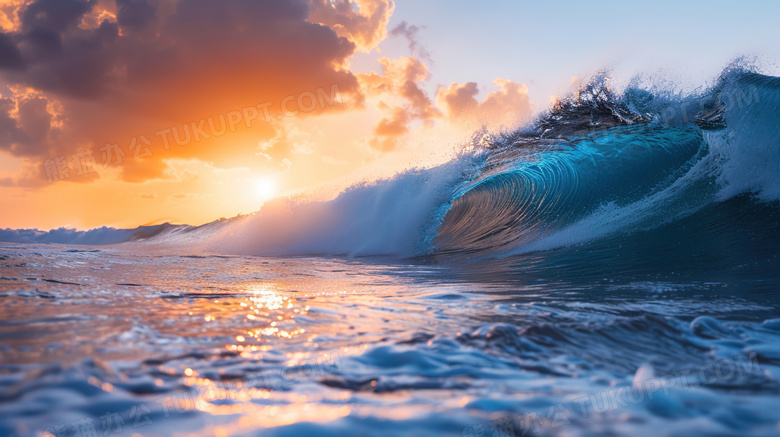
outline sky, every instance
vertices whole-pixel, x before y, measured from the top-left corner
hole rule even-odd
[[[353,0],[0,0],[0,228],[56,228],[131,227],[165,222],[199,224],[257,210],[273,196],[332,196],[348,184],[386,177],[410,167],[435,165],[452,158],[478,128],[515,130],[598,71],[606,69],[617,83],[627,83],[638,75],[685,90],[707,85],[738,56],[753,60],[766,74],[778,74],[780,2],[548,2],[437,0]]]

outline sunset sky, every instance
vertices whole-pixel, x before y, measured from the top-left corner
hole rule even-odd
[[[479,126],[512,128],[518,126],[595,72],[608,67],[616,78],[628,81],[638,73],[676,77],[683,88],[711,81],[734,57],[779,53],[780,42],[764,39],[780,14],[780,3],[673,2],[625,5],[590,2],[557,2],[553,5],[509,1],[479,2],[460,0],[288,0],[0,0],[0,228],[126,227],[167,222],[197,224],[256,210],[271,196],[307,193],[329,193],[353,182],[388,176],[406,167],[444,162]]]

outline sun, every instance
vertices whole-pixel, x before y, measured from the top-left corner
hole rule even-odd
[[[266,201],[272,199],[276,194],[276,184],[273,178],[265,177],[255,182],[254,190],[256,195],[258,199],[262,201]]]

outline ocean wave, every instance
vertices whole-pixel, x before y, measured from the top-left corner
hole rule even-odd
[[[751,73],[727,71],[714,88],[703,94],[659,102],[649,92],[630,88],[620,97],[613,95],[602,82],[590,83],[579,93],[556,105],[534,125],[496,141],[481,176],[459,188],[434,242],[436,252],[444,254],[496,254],[502,256],[571,246],[617,235],[649,230],[687,217],[709,206],[718,205],[737,196],[751,197],[776,207],[780,188],[780,134],[775,127],[780,117],[780,79]]]

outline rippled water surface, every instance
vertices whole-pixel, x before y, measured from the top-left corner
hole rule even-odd
[[[137,246],[5,245],[0,250],[0,435],[98,436],[103,435],[454,435],[473,436],[556,435],[777,435],[780,431],[780,317],[776,284],[709,275],[714,280],[700,281],[671,272],[661,275],[636,274],[581,278],[558,274],[555,280],[534,271],[535,259],[513,260],[518,266],[436,264],[436,260],[394,261],[378,258],[274,258],[150,252]]]

